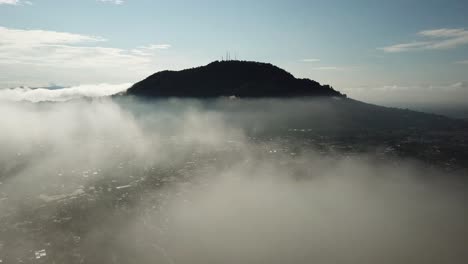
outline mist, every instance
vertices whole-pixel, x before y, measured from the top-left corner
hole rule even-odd
[[[443,115],[454,118],[468,118],[468,107],[464,98],[468,98],[468,83],[465,81],[438,85],[390,85],[378,87],[345,88],[346,93],[353,98],[367,102],[385,106],[402,108]]]
[[[20,87],[8,89],[0,89],[0,101],[11,101],[48,102],[62,102],[82,98],[93,98],[114,95],[127,90],[132,85],[131,83],[115,84],[109,84],[104,83],[100,84],[87,84],[68,87],[58,89],[38,88]]]
[[[468,243],[466,175],[431,167],[419,161],[393,156],[376,155],[380,145],[359,152],[343,150],[337,146],[291,136],[295,133],[313,133],[323,130],[339,134],[344,132],[347,124],[328,101],[307,99],[295,100],[265,100],[217,99],[209,101],[171,99],[154,101],[141,101],[134,98],[103,98],[36,103],[15,100],[1,101],[0,150],[0,262],[75,263],[462,263],[468,260],[466,249]],[[304,123],[312,114],[323,118]],[[33,95],[29,101],[38,102],[37,98],[52,98]],[[43,249],[46,255],[37,258]]]

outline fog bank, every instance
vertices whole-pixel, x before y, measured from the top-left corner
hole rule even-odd
[[[34,102],[53,101],[57,102],[86,97],[101,97],[113,95],[125,91],[131,87],[132,83],[116,84],[101,84],[80,85],[59,89],[35,88],[22,87],[7,89],[0,89],[0,101],[25,101]]]
[[[308,141],[287,136],[265,138],[248,131],[244,128],[256,124],[254,131],[269,131],[268,122],[257,122],[269,116],[271,120],[286,120],[289,114],[306,119],[311,109],[319,113],[330,113],[329,105],[312,100],[252,100],[247,103],[223,99],[212,102],[210,108],[198,100],[162,100],[148,103],[132,99],[117,100],[99,99],[40,104],[7,102],[0,103],[0,112],[5,115],[0,125],[0,258],[7,264],[19,260],[64,263],[367,263],[462,263],[468,260],[466,249],[468,242],[466,180],[457,175],[424,166],[420,163],[395,157],[384,159],[371,153],[347,153],[337,150],[324,153]],[[36,259],[34,252],[47,251],[47,256]],[[321,123],[317,121],[313,129],[319,130]],[[274,125],[288,128],[288,123]]]

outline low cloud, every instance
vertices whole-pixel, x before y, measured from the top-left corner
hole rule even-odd
[[[461,46],[468,45],[468,31],[462,28],[455,29],[444,28],[440,29],[425,30],[418,32],[419,36],[425,39],[422,41],[416,41],[407,43],[397,44],[385,47],[379,49],[389,53],[394,53],[411,51],[426,50],[434,50],[449,49],[456,48]]]
[[[129,83],[123,84],[105,84],[83,85],[59,89],[33,88],[22,87],[10,89],[0,89],[0,100],[9,101],[28,101],[32,102],[55,101],[65,101],[85,97],[100,97],[113,95],[127,90],[133,84]]]
[[[208,108],[198,100],[161,100],[149,103],[127,100],[120,102],[103,100],[79,100],[63,103],[0,103],[2,118],[0,125],[0,216],[0,259],[7,263],[33,258],[35,251],[46,250],[44,261],[70,263],[252,263],[465,263],[468,257],[466,250],[467,232],[466,184],[452,175],[398,159],[385,162],[362,153],[320,155],[304,137],[296,143],[288,136],[283,140],[270,138],[263,140],[247,137],[241,125],[229,121],[231,114],[239,115],[240,123],[255,124],[261,119],[251,117],[261,112],[278,122],[278,116],[294,112],[306,118],[315,106],[319,110],[322,106],[313,101],[291,100],[219,100]]]

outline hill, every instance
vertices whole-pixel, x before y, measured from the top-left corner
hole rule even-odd
[[[328,85],[322,85],[315,81],[308,79],[299,79],[284,70],[277,67],[271,64],[246,61],[215,61],[205,66],[179,71],[161,71],[150,76],[144,80],[133,85],[125,94],[148,97],[176,97],[209,98],[225,96],[234,96],[244,98],[255,98],[268,97],[272,98],[291,97],[320,96],[337,96],[341,97],[345,96]]]

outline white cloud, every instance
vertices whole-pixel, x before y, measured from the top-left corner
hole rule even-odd
[[[323,67],[318,67],[312,68],[315,70],[340,70],[341,68],[334,66],[321,66]]]
[[[118,67],[142,67],[151,62],[151,58],[132,54],[123,49],[104,47],[92,47],[65,45],[42,45],[33,47],[8,47],[0,46],[0,57],[2,63],[17,64],[24,64],[45,66],[52,67],[63,67],[72,69],[83,68],[106,68],[110,69]]]
[[[82,85],[60,89],[54,89],[38,88],[36,89],[24,87],[9,89],[0,89],[0,100],[13,101],[28,101],[32,102],[51,101],[65,101],[78,98],[87,97],[100,97],[113,95],[124,91],[131,87],[132,83],[126,83],[122,84],[104,84],[86,85]]]
[[[310,58],[312,59],[303,59],[300,61],[305,62],[320,62],[320,59],[314,58]]]
[[[0,27],[0,45],[5,46],[12,45],[26,47],[31,47],[52,44],[73,44],[85,42],[89,42],[106,41],[106,40],[100,37],[83,35],[64,32],[49,31],[41,30],[31,30],[13,29],[2,27]]]
[[[168,49],[172,46],[169,44],[151,44],[153,45],[143,46],[141,48],[150,50],[167,49]]]
[[[17,5],[19,4],[19,0],[0,0],[0,5],[3,4],[13,5]]]
[[[457,82],[451,85],[452,88],[461,89],[468,88],[468,82],[463,82],[464,81],[460,82]]]
[[[382,48],[380,48],[386,52],[392,53],[393,52],[402,52],[411,50],[424,48],[431,43],[429,42],[414,42],[410,43],[398,44],[390,46],[389,46]]]
[[[122,0],[99,0],[97,1],[103,2],[110,3],[114,4],[119,5],[123,4],[125,2]]]
[[[98,45],[107,41],[103,37],[43,30],[29,30],[0,27],[0,64],[3,76],[20,81],[25,81],[25,83],[16,83],[17,86],[29,83],[22,77],[17,76],[21,73],[29,78],[34,74],[39,78],[45,78],[38,75],[46,69],[56,72],[55,76],[67,76],[71,79],[68,83],[94,82],[112,82],[117,81],[110,78],[96,79],[100,76],[115,76],[119,81],[135,81],[135,76],[142,77],[153,72],[155,55],[152,51],[169,48],[170,44],[151,45],[136,49],[125,49]],[[96,80],[88,78],[77,80],[78,73],[85,77],[85,73],[95,76]],[[64,81],[54,78],[47,80],[42,80],[42,84],[52,81]],[[11,82],[3,87],[11,87]]]
[[[0,35],[2,38],[0,41],[0,58],[2,63],[29,64],[48,66],[55,66],[76,68],[81,67],[128,66],[133,66],[142,65],[150,62],[150,59],[132,54],[126,50],[117,48],[93,46],[79,46],[75,45],[90,41],[102,41],[92,37],[66,33],[49,32],[45,31],[22,31],[21,34],[16,34],[16,31],[6,31],[0,28]]]
[[[142,46],[141,46],[135,49],[132,49],[131,52],[132,53],[136,55],[145,56],[150,56],[154,55],[156,51],[161,50],[166,50],[172,47],[171,46],[170,44],[150,44],[152,45]]]
[[[418,32],[418,35],[426,39],[423,41],[416,41],[407,43],[397,44],[385,47],[379,49],[389,53],[404,52],[408,51],[425,50],[450,49],[465,45],[468,45],[468,31],[464,29],[453,29],[444,28],[440,29],[425,30]]]
[[[0,0],[0,5],[24,5],[22,4],[27,5],[32,5],[32,2],[28,1],[14,0]]]

